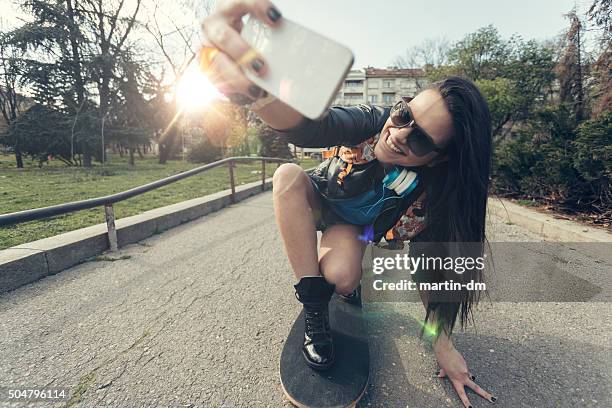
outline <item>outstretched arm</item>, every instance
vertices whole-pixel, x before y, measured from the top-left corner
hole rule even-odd
[[[331,107],[322,118],[315,120],[303,118],[297,126],[289,129],[278,128],[267,122],[271,126],[286,136],[289,142],[301,147],[326,147],[339,145],[350,146],[356,145],[378,133],[383,127],[389,115],[389,108],[361,104],[355,106],[345,107],[337,106]]]
[[[438,317],[434,311],[426,324],[430,328],[434,338],[432,345],[440,370],[436,374],[438,378],[443,378],[448,377],[462,402],[465,408],[472,407],[465,390],[465,387],[469,387],[480,396],[491,402],[495,402],[496,398],[491,394],[480,387],[475,381],[476,377],[470,373],[466,362],[460,352],[455,348],[450,334],[443,330],[432,329],[441,326],[438,321]],[[429,291],[419,291],[421,299],[426,309],[429,303]]]

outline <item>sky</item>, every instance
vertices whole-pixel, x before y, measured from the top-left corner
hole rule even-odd
[[[467,34],[487,25],[492,24],[497,27],[502,37],[507,38],[516,32],[526,39],[547,39],[559,34],[568,26],[568,20],[562,16],[576,5],[579,13],[587,10],[592,1],[588,0],[413,0],[273,0],[283,15],[342,43],[352,49],[355,56],[354,68],[372,66],[381,68],[392,64],[396,57],[405,53],[406,49],[420,44],[427,39],[445,37],[451,42],[459,40]]]
[[[516,33],[527,39],[551,39],[568,27],[568,20],[562,16],[575,6],[582,16],[593,0],[390,0],[273,0],[284,16],[323,34],[351,48],[355,56],[354,69],[369,66],[383,68],[391,65],[398,56],[405,54],[406,49],[419,45],[426,39],[445,38],[451,42],[459,40],[467,34],[487,25],[492,24],[497,27],[502,37],[507,38]],[[3,11],[2,19],[10,25],[17,25],[17,0],[0,0],[0,7]],[[191,20],[197,27],[197,21],[191,16]]]

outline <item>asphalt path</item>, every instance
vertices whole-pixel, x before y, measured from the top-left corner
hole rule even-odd
[[[271,196],[268,192],[135,244],[0,296],[0,387],[43,387],[70,388],[71,400],[30,406],[134,407],[290,407],[283,396],[278,376],[278,361],[283,342],[301,306],[292,295],[293,279],[274,223]],[[465,357],[479,384],[498,397],[497,407],[612,407],[612,326],[610,245],[566,245],[560,249],[537,242],[542,239],[492,217],[487,230],[491,241],[516,242],[499,261],[494,276],[487,277],[492,296],[477,307],[475,325],[455,334],[455,344]],[[433,377],[437,367],[429,343],[418,336],[423,310],[419,302],[368,302],[364,305],[370,341],[371,381],[360,407],[461,407],[449,383]],[[372,257],[389,255],[390,251],[369,247],[364,258],[364,271],[371,273]],[[473,394],[469,394],[474,408],[492,405]],[[0,406],[27,406],[3,401]]]

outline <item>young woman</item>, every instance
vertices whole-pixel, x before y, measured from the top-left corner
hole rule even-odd
[[[334,151],[344,166],[335,175],[338,183],[368,186],[367,190],[383,192],[383,196],[371,194],[356,204],[354,200],[330,200],[325,171],[307,173],[297,165],[286,164],[279,167],[273,177],[275,215],[289,261],[296,279],[296,297],[304,304],[306,319],[303,352],[307,365],[323,370],[333,364],[334,354],[326,306],[334,292],[349,298],[360,283],[362,258],[367,241],[379,241],[382,237],[428,243],[420,248],[430,248],[428,254],[442,256],[461,251],[461,244],[453,249],[448,243],[471,243],[477,246],[469,255],[481,255],[485,236],[485,217],[489,180],[491,148],[491,126],[487,104],[477,88],[469,81],[455,77],[436,83],[413,98],[401,98],[392,109],[372,106],[334,107],[319,121],[309,120],[279,101],[269,97],[242,74],[237,60],[260,76],[266,71],[265,61],[256,55],[244,62],[244,55],[254,55],[238,33],[242,27],[241,17],[249,12],[273,27],[282,18],[280,13],[268,0],[235,0],[219,2],[215,11],[202,23],[209,44],[204,55],[209,76],[220,90],[236,102],[256,102],[250,107],[269,126],[285,134],[291,142],[304,147],[344,146]],[[467,321],[476,297],[474,292],[460,291],[450,298],[447,293],[422,291],[421,297],[426,308],[426,320],[434,329],[433,349],[440,368],[438,376],[449,378],[465,407],[471,406],[465,391],[466,386],[493,403],[495,398],[476,384],[462,356],[453,346],[451,335],[458,314],[462,325]],[[386,200],[383,176],[406,168],[418,174],[418,187],[396,199]],[[480,273],[449,274],[436,270],[420,270],[416,280],[435,282],[470,280],[480,280]],[[365,162],[374,170],[358,173]],[[318,252],[316,230],[323,231]],[[364,239],[364,226],[370,235]]]

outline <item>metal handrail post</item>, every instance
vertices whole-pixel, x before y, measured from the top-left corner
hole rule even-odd
[[[233,169],[234,165],[232,160],[231,159],[228,163],[230,181],[231,193],[230,199],[231,203],[235,203],[235,187],[234,174]]]
[[[110,249],[111,252],[114,252],[118,250],[118,246],[117,233],[115,225],[115,219],[113,205],[112,203],[108,203],[104,205],[104,206],[108,237]]]
[[[262,191],[265,191],[265,178],[266,180],[265,173],[265,165],[266,161],[264,160],[262,160]]]

